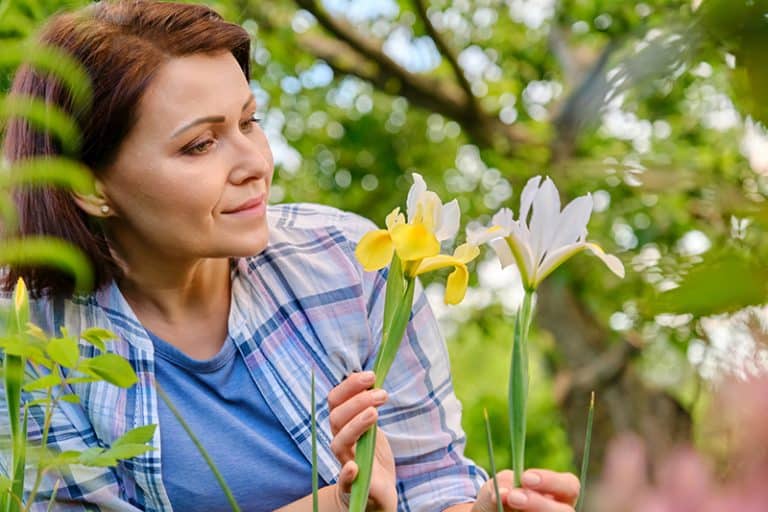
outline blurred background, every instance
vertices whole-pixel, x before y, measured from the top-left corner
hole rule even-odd
[[[254,36],[252,82],[277,164],[271,202],[317,202],[360,213],[381,225],[389,210],[404,203],[412,172],[420,172],[443,199],[459,198],[464,220],[486,223],[501,206],[515,207],[523,183],[534,174],[551,175],[566,200],[591,191],[595,205],[588,236],[624,261],[628,276],[622,281],[582,254],[556,271],[540,290],[532,334],[532,374],[527,465],[575,471],[580,461],[590,391],[598,393],[590,474],[599,475],[608,441],[621,431],[635,431],[644,441],[651,461],[658,460],[679,442],[691,442],[722,465],[731,430],[713,421],[712,395],[726,380],[764,374],[768,365],[768,318],[766,314],[768,191],[768,52],[768,3],[764,0],[649,0],[642,2],[610,0],[223,0],[209,3],[228,19],[241,23]],[[515,268],[502,269],[491,253],[476,262],[467,299],[460,306],[443,306],[439,283],[424,282],[450,348],[455,389],[463,403],[468,454],[488,468],[481,409],[489,409],[499,465],[510,466],[506,397],[514,315],[523,293]],[[26,38],[51,13],[86,2],[57,0],[0,1],[0,37],[7,41]],[[0,57],[0,93],[7,90],[13,69]]]

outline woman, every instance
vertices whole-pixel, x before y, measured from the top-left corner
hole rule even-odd
[[[344,510],[347,491],[356,473],[352,450],[361,433],[377,421],[381,424],[371,501],[379,509],[473,511],[496,510],[492,491],[481,470],[464,457],[458,403],[452,391],[444,344],[423,294],[419,292],[406,338],[383,391],[369,390],[373,380],[369,371],[380,335],[384,274],[364,272],[353,258],[354,243],[373,225],[353,215],[317,205],[266,206],[274,166],[268,145],[255,117],[257,106],[249,86],[249,39],[244,31],[203,6],[133,1],[99,4],[51,19],[40,36],[41,42],[63,48],[86,67],[95,93],[90,112],[74,111],[65,90],[52,78],[24,68],[17,74],[12,93],[41,97],[74,115],[84,136],[80,159],[95,172],[95,193],[82,195],[48,188],[18,190],[15,197],[20,217],[19,235],[50,234],[72,241],[88,255],[95,271],[96,289],[90,296],[73,295],[69,278],[45,268],[11,268],[5,279],[6,291],[22,276],[36,296],[34,321],[53,333],[64,326],[74,333],[90,326],[106,327],[119,336],[108,348],[128,358],[139,376],[139,384],[125,391],[103,383],[75,385],[80,404],[62,404],[54,419],[49,444],[59,450],[76,450],[109,445],[129,428],[158,423],[152,451],[108,469],[70,467],[48,477],[48,492],[40,492],[41,508],[59,478],[55,500],[60,509],[145,510],[227,510],[227,503],[206,465],[156,391],[155,382],[166,391],[199,436],[245,510],[310,510],[309,374],[315,369],[319,395],[329,397],[318,406],[322,510]],[[522,510],[569,512],[579,490],[574,476],[535,469],[525,474],[526,490],[504,491],[505,505]],[[58,143],[17,119],[8,125],[4,149],[8,161],[58,154]],[[501,481],[511,488],[507,471]]]

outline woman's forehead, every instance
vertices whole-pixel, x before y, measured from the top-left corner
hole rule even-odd
[[[249,98],[251,92],[242,70],[230,52],[216,54],[197,54],[171,59],[163,64],[147,89],[139,108],[138,125],[147,120],[167,130],[174,130],[184,120],[205,116],[224,115],[240,111],[244,102]]]

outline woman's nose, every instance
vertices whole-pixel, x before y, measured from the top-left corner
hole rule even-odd
[[[261,135],[255,139],[253,135],[241,134],[237,138],[237,142],[233,147],[235,164],[232,168],[230,175],[230,181],[236,184],[255,178],[258,179],[262,178],[269,179],[273,171],[273,160],[271,151],[265,136]]]

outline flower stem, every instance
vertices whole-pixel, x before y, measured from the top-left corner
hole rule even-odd
[[[200,453],[213,473],[220,486],[225,494],[231,508],[235,512],[240,512],[240,508],[237,503],[231,491],[220,472],[200,441],[183,418],[178,410],[172,402],[167,394],[162,389],[156,381],[155,387],[160,397],[179,422],[197,448]]]
[[[535,296],[535,290],[526,290],[522,305],[519,311],[515,325],[508,395],[514,478],[516,487],[520,487],[522,474],[524,470],[525,436],[526,432],[526,410],[528,387],[528,358],[527,341],[533,310],[533,303]]]
[[[583,456],[580,477],[581,491],[576,508],[576,512],[581,512],[582,510],[585,499],[586,486],[590,452],[591,448],[591,441],[593,426],[593,421],[595,405],[595,392],[592,390],[590,401],[587,423]]]
[[[393,311],[390,318],[391,324],[383,326],[383,338],[373,368],[376,375],[374,387],[381,387],[394,360],[398,349],[406,331],[413,303],[416,284],[415,278],[409,276],[403,284],[388,280],[387,287],[391,284],[397,286],[395,294],[387,290],[385,302],[385,311]],[[349,512],[365,512],[368,501],[375,450],[377,428],[375,424],[360,437],[355,447],[355,460],[358,466],[358,474],[351,487]],[[392,300],[395,304],[386,304]],[[406,289],[401,288],[404,283]],[[389,315],[385,315],[385,322]]]

